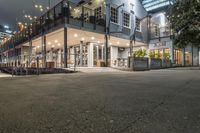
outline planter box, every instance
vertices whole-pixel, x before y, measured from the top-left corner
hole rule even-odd
[[[150,69],[161,69],[162,67],[162,60],[160,59],[155,58],[151,58],[149,62],[151,63],[149,63],[150,65]]]
[[[130,67],[133,71],[142,71],[149,70],[149,59],[144,57],[145,58],[135,57],[129,57],[129,61]]]

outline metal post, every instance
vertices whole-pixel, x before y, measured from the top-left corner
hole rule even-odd
[[[67,57],[68,56],[67,53],[68,52],[67,49],[68,49],[67,46],[67,27],[65,23],[64,32],[64,67],[67,68],[68,68],[68,64]]]
[[[45,64],[43,64],[45,68],[47,68],[46,55],[46,35],[44,35],[43,38],[43,63]]]
[[[37,57],[37,75],[39,75],[39,57]]]
[[[74,71],[76,71],[76,48],[74,46]]]
[[[186,65],[185,60],[185,46],[183,49],[183,61],[182,65],[185,66]]]
[[[191,48],[192,60],[192,66],[194,66],[194,62],[193,59],[194,61],[193,54],[194,56],[193,49],[193,45],[192,43]]]
[[[81,41],[80,44],[80,65],[82,68],[83,64],[83,41]]]
[[[105,37],[105,66],[108,67],[108,34],[106,34]]]

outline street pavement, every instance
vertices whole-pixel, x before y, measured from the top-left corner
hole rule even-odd
[[[144,72],[114,71],[67,74],[60,74],[22,77],[14,77],[0,78],[0,133],[200,133],[200,70],[155,70]]]

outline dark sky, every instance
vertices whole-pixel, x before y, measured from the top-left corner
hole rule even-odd
[[[12,28],[16,28],[16,25],[17,21],[24,21],[24,16],[25,14],[29,14],[33,16],[35,15],[40,16],[41,12],[35,9],[34,6],[34,1],[38,4],[40,4],[44,6],[48,6],[48,0],[0,0],[0,25],[7,25]],[[62,0],[51,0],[51,4],[52,6],[60,2]],[[73,2],[77,2],[79,0],[72,0]]]

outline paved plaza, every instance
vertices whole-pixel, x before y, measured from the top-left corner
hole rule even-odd
[[[88,71],[72,74],[61,74],[21,77],[0,77],[0,133],[200,133],[200,70],[174,69],[169,70],[156,70],[144,72],[114,71],[86,72]]]

